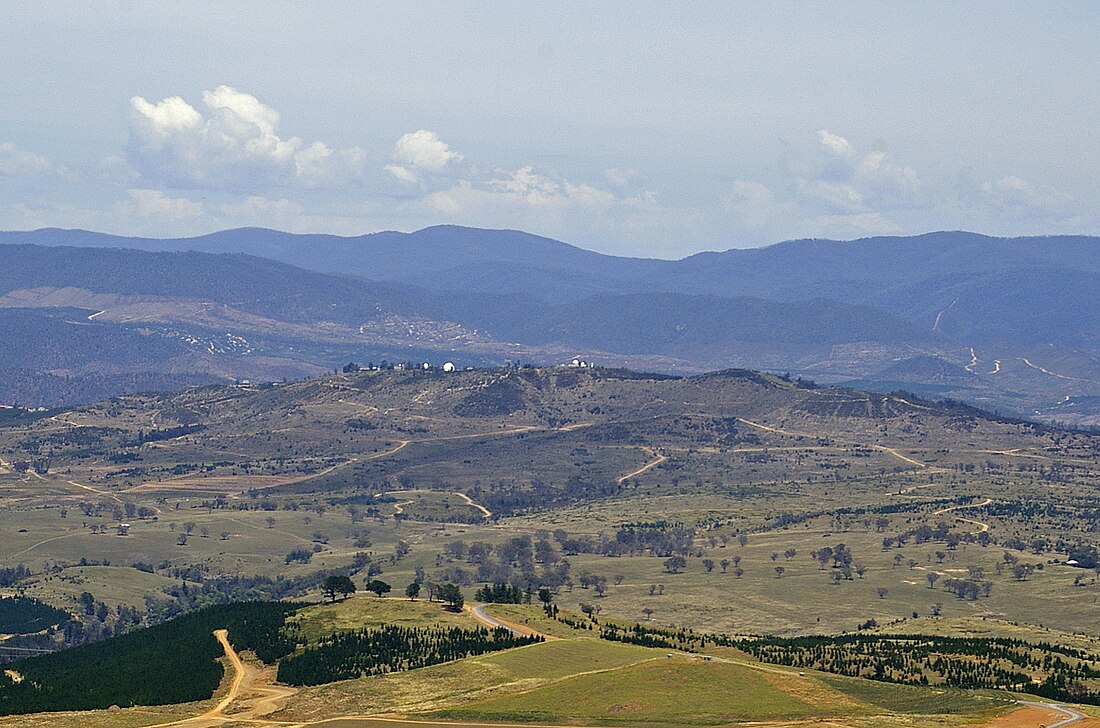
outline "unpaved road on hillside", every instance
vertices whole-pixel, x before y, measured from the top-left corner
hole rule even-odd
[[[649,447],[642,448],[649,453],[653,459],[641,467],[631,472],[624,475],[617,479],[617,483],[621,484],[627,480],[642,474],[668,460],[667,456],[659,453],[654,449]]]
[[[945,469],[931,466],[908,456],[902,454],[895,448],[877,444],[872,444],[839,440],[831,436],[785,430],[738,417],[737,420],[742,423],[761,430],[790,437],[798,437],[814,439],[826,438],[845,445],[865,447],[885,453],[905,463],[928,472],[947,472]]]
[[[455,491],[454,494],[462,499],[470,506],[480,511],[486,519],[492,518],[492,512],[484,506],[476,502],[463,492]]]
[[[1045,724],[1047,728],[1063,728],[1080,722],[1085,720],[1087,716],[1075,710],[1063,705],[1058,704],[1037,702],[1021,701],[1021,704],[1057,712],[1062,715],[1064,719],[1051,723]]]
[[[935,511],[932,515],[938,515],[961,510],[984,507],[993,503],[992,498],[986,498],[983,502],[954,506]],[[957,520],[978,526],[979,532],[988,532],[990,529],[990,524],[976,520],[960,517],[956,517]]]
[[[479,622],[491,628],[502,628],[507,629],[517,636],[541,636],[548,641],[556,638],[540,633],[531,628],[494,617],[485,613],[483,604],[474,606],[466,605],[466,610],[470,616]]]
[[[282,721],[267,721],[262,718],[281,708],[297,691],[293,688],[275,685],[265,678],[262,670],[242,660],[228,640],[227,631],[223,629],[213,632],[233,667],[234,675],[228,692],[214,707],[200,715],[167,723],[157,724],[146,728],[166,728],[170,726],[181,728],[210,728],[238,722],[265,725],[282,725]]]

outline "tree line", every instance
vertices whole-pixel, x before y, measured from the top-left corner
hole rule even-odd
[[[484,653],[517,647],[542,641],[542,636],[517,636],[507,629],[413,628],[386,625],[352,632],[336,632],[319,640],[301,652],[284,659],[278,665],[277,680],[292,685],[317,685],[336,681],[420,668]]]

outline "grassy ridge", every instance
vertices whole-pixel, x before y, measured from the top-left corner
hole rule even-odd
[[[657,658],[618,670],[573,677],[532,691],[493,699],[464,708],[441,711],[434,715],[443,718],[499,721],[564,722],[594,721],[599,724],[679,724],[719,725],[736,720],[812,717],[828,713],[831,706],[809,704],[771,685],[760,672],[740,665],[680,658]]]

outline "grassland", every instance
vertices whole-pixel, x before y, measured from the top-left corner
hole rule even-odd
[[[301,610],[288,621],[297,624],[304,638],[310,640],[339,631],[390,625],[406,627],[429,627],[442,626],[471,627],[471,622],[467,616],[443,610],[438,602],[423,600],[413,601],[396,598],[380,598],[372,595],[360,594],[346,600],[320,604]]]

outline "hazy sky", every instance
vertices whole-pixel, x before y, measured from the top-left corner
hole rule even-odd
[[[445,223],[523,229],[607,252],[675,258],[699,250],[752,246],[803,236],[851,238],[874,234],[966,229],[993,234],[1100,233],[1100,42],[1100,3],[540,3],[436,3],[130,2],[0,2],[0,228],[79,227],[128,234],[175,236],[249,225],[344,235]]]

